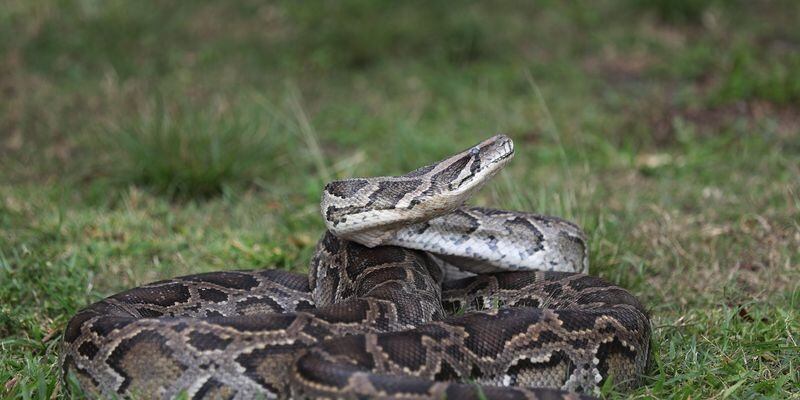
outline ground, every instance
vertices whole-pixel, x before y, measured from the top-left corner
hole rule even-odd
[[[583,5],[572,3],[387,2],[355,1],[315,3],[235,1],[219,2],[30,1],[10,0],[0,10],[0,326],[0,396],[11,398],[66,398],[57,376],[58,341],[69,317],[84,305],[126,288],[175,275],[226,269],[271,267],[305,272],[315,241],[324,228],[317,207],[323,183],[334,178],[402,173],[465,148],[498,131],[515,139],[517,157],[473,203],[559,215],[581,223],[591,238],[591,272],[630,289],[651,310],[655,361],[641,388],[627,394],[604,388],[609,398],[800,398],[800,221],[800,30],[796,30],[800,4],[792,1],[601,1]]]

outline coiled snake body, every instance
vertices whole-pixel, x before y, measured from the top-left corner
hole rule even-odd
[[[185,393],[191,398],[405,398],[409,399],[516,398],[578,398],[578,393],[593,394],[609,379],[623,388],[637,385],[647,362],[650,331],[648,316],[635,297],[623,289],[587,275],[588,261],[585,236],[577,226],[556,218],[524,213],[463,206],[468,197],[494,175],[514,154],[511,140],[500,134],[454,156],[402,176],[333,181],[325,187],[321,207],[328,230],[318,244],[308,277],[277,270],[214,272],[161,281],[113,295],[82,310],[70,320],[63,336],[62,365],[65,376],[74,376],[86,394],[105,397],[170,398]],[[466,278],[450,279],[456,268],[470,272]]]

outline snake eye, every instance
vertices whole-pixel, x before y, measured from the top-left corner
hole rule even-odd
[[[469,152],[471,156],[477,156],[479,154],[480,150],[478,147],[472,147]]]
[[[470,166],[470,173],[473,174],[481,170],[481,162],[480,158],[476,158],[472,164]]]

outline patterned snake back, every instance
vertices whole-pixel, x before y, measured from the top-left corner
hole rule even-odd
[[[69,321],[62,340],[62,367],[65,379],[75,378],[84,392],[95,397],[173,398],[184,393],[190,398],[294,398],[515,399],[581,398],[595,394],[610,379],[621,388],[638,386],[649,357],[650,324],[644,308],[633,295],[623,289],[588,275],[588,256],[585,236],[578,226],[561,219],[526,213],[462,206],[465,201],[513,157],[512,141],[500,134],[451,157],[402,176],[353,179],[328,183],[323,193],[321,211],[328,229],[317,245],[308,277],[279,270],[217,272],[181,277],[128,290],[88,306]]]

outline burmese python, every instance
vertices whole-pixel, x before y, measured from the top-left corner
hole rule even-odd
[[[500,134],[454,156],[402,176],[343,180],[326,185],[320,207],[328,229],[318,244],[308,277],[277,270],[216,272],[176,278],[128,290],[91,305],[70,319],[63,336],[62,367],[65,379],[75,379],[86,394],[105,397],[170,398],[185,393],[190,398],[488,398],[580,398],[571,392],[594,394],[609,379],[622,388],[636,386],[648,361],[650,325],[643,307],[633,295],[598,278],[587,276],[588,260],[585,236],[577,226],[557,218],[524,213],[463,206],[464,201],[513,157],[513,142]],[[456,267],[479,274],[456,280],[442,278]]]

